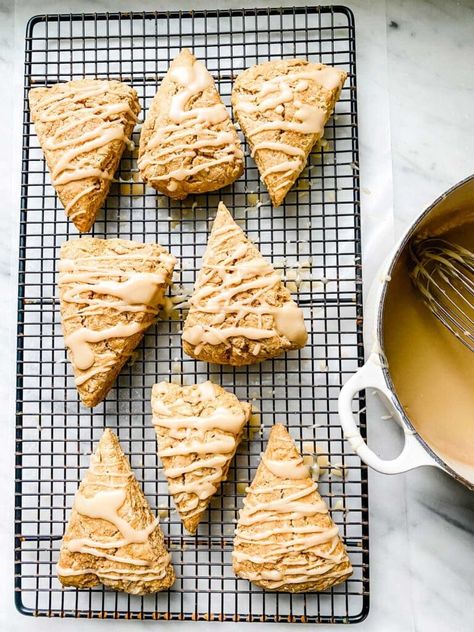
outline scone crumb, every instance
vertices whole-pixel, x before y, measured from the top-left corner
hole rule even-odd
[[[309,469],[312,468],[314,461],[313,456],[309,455],[304,455],[303,458],[303,462]]]
[[[316,445],[317,463],[319,468],[320,474],[324,474],[330,467],[330,461],[327,452],[327,447],[326,449],[319,445]]]
[[[304,452],[310,454],[315,454],[316,452],[316,447],[314,442],[312,441],[303,441],[302,446],[303,453]]]
[[[158,505],[158,512],[157,512],[160,519],[160,520],[167,521],[169,520],[170,512],[169,508],[165,505]]]
[[[313,463],[310,469],[311,476],[314,481],[318,481],[321,473],[320,468],[318,462],[313,459]]]
[[[331,467],[331,474],[342,479],[346,478],[347,471],[347,467],[340,463],[338,463]]]
[[[329,146],[329,142],[327,138],[321,137],[318,142],[318,146],[323,150],[327,149]]]
[[[247,201],[249,206],[251,206],[255,207],[259,201],[259,197],[258,194],[252,192],[247,194]]]

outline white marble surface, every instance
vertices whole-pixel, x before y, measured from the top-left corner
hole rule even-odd
[[[346,1],[356,15],[357,35],[365,280],[369,282],[392,241],[423,208],[442,191],[474,170],[473,62],[474,58],[474,2],[445,0],[392,0],[386,4],[375,0]],[[371,612],[359,629],[376,632],[466,632],[474,630],[474,495],[444,475],[430,468],[395,477],[370,474]],[[0,0],[0,66],[1,78],[0,121],[3,143],[0,159],[0,195],[3,203],[0,215],[0,289],[4,308],[0,326],[0,396],[2,404],[0,430],[0,552],[2,567],[0,578],[0,632],[36,630],[85,630],[100,631],[113,624],[115,630],[149,628],[154,622],[91,622],[32,620],[16,614],[13,605],[12,580],[14,425],[14,330],[16,249],[19,200],[19,149],[21,141],[21,95],[24,26],[28,17],[36,13],[80,10],[153,9],[176,8],[177,4],[163,1],[77,0],[13,2]],[[378,403],[372,401],[369,418],[371,444],[387,457],[397,452],[399,432],[383,419]],[[180,629],[215,629],[218,624],[180,624]],[[220,0],[219,6],[255,6],[255,2]],[[206,7],[206,2],[179,2],[181,8]],[[281,632],[289,626],[271,625],[269,629]],[[236,629],[235,624],[221,624],[224,629]],[[276,5],[295,3],[269,2]],[[252,630],[263,626],[248,625]]]

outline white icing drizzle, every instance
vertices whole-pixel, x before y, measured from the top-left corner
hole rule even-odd
[[[279,174],[279,178],[273,186],[277,190],[289,185],[293,173],[303,170],[306,158],[305,152],[284,141],[272,142],[265,138],[256,141],[256,136],[269,131],[275,130],[300,134],[313,134],[320,138],[323,133],[328,113],[326,108],[302,102],[299,96],[314,84],[332,92],[340,89],[342,73],[334,68],[322,65],[315,68],[313,64],[311,67],[304,66],[285,75],[262,81],[258,90],[251,94],[239,94],[234,106],[237,113],[249,116],[264,114],[270,110],[279,115],[279,119],[262,122],[247,133],[251,148],[252,157],[260,150],[270,150],[284,153],[296,159],[284,161],[265,170],[261,175],[262,179],[274,174]],[[291,106],[293,110],[292,117],[296,120],[285,120],[285,105]]]
[[[243,153],[239,146],[236,134],[228,130],[213,129],[219,125],[230,120],[225,106],[222,102],[209,106],[193,107],[193,101],[206,91],[214,87],[213,79],[203,64],[187,55],[174,61],[167,75],[179,87],[171,99],[168,115],[171,123],[154,131],[147,144],[145,153],[139,158],[138,164],[141,171],[149,165],[162,166],[174,160],[177,152],[181,152],[181,158],[191,158],[191,166],[175,168],[161,175],[154,175],[148,178],[151,183],[170,180],[168,191],[173,192],[177,187],[177,182],[186,180],[202,171],[218,165],[243,159]],[[193,136],[197,139],[189,143],[189,136]],[[183,144],[176,143],[181,139],[188,139]],[[193,163],[197,156],[201,159]],[[160,151],[153,151],[158,147]]]
[[[171,438],[158,452],[160,458],[179,457],[177,461],[165,466],[165,472],[168,479],[170,493],[175,497],[182,515],[189,518],[201,512],[200,501],[204,501],[214,494],[225,475],[225,469],[235,452],[241,433],[250,413],[250,407],[246,408],[233,396],[232,406],[226,405],[228,393],[225,400],[210,381],[203,383],[187,389],[187,393],[168,403],[169,383],[163,382],[154,386],[152,398],[153,421],[158,437]],[[189,456],[195,456],[194,460],[189,461]]]
[[[321,499],[317,500],[313,495],[317,490],[316,484],[309,480],[308,471],[301,457],[286,461],[271,459],[264,454],[261,461],[277,479],[274,483],[257,485],[248,489],[249,494],[244,500],[236,532],[233,561],[238,564],[238,575],[254,582],[265,582],[265,588],[276,590],[289,585],[309,583],[322,576],[326,579],[336,580],[350,573],[350,569],[339,570],[338,566],[347,559],[344,548],[340,544],[337,525],[323,526],[307,523],[319,514],[328,514],[327,506]],[[269,528],[262,531],[256,528],[269,522]],[[278,498],[268,501],[268,495],[276,493]]]
[[[213,316],[210,324],[201,324],[185,327],[182,336],[184,340],[195,347],[194,352],[198,355],[203,345],[230,344],[229,339],[240,336],[256,342],[278,336],[284,336],[292,345],[305,346],[307,335],[302,311],[291,299],[279,307],[269,304],[266,299],[267,293],[280,284],[281,279],[270,264],[262,258],[255,258],[251,251],[253,247],[248,240],[231,249],[226,242],[239,234],[242,230],[235,224],[230,226],[226,225],[212,231],[213,251],[224,253],[225,257],[220,264],[210,264],[205,261],[190,302],[194,311]],[[247,315],[255,315],[257,319],[256,327],[247,325],[244,319]],[[227,325],[227,317],[232,317],[233,325]]]
[[[48,131],[48,136],[43,145],[46,151],[63,152],[51,171],[52,183],[55,187],[74,182],[95,178],[94,183],[81,189],[73,199],[69,201],[65,208],[67,215],[72,219],[83,213],[82,209],[73,210],[79,200],[96,189],[100,181],[111,181],[114,174],[89,165],[89,153],[97,150],[106,151],[106,146],[116,141],[124,145],[129,141],[124,130],[126,124],[130,121],[136,122],[137,116],[132,110],[128,101],[88,106],[87,99],[101,97],[106,98],[111,89],[110,81],[99,81],[93,87],[85,86],[80,83],[67,83],[62,86],[62,90],[57,92],[51,91],[50,96],[41,98],[40,103],[42,109],[37,115],[37,120],[43,123],[54,123],[54,127]],[[64,139],[65,135],[74,131],[74,138]],[[88,126],[92,121],[96,127],[91,130]],[[76,107],[80,102],[83,107]]]
[[[77,304],[77,310],[63,321],[90,316],[112,309],[120,313],[146,313],[153,317],[157,315],[163,301],[169,269],[174,264],[175,258],[168,253],[164,252],[153,258],[158,271],[141,273],[122,269],[128,261],[143,260],[143,254],[124,254],[122,262],[118,253],[96,257],[92,262],[90,257],[79,257],[75,259],[61,259],[59,266],[60,274],[58,283],[61,290],[61,301]],[[76,369],[88,372],[77,375],[75,383],[79,386],[98,373],[106,371],[116,362],[113,354],[107,359],[107,353],[101,357],[101,363],[94,367],[95,353],[91,344],[114,338],[125,338],[144,331],[151,323],[149,318],[142,322],[124,322],[97,331],[83,325],[65,337],[65,344],[72,356]],[[116,297],[117,301],[111,301],[107,296]]]

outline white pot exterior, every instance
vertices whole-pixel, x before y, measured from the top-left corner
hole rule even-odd
[[[453,187],[429,206],[407,230],[384,262],[370,289],[364,310],[364,335],[366,346],[370,351],[366,362],[346,383],[341,390],[338,403],[339,414],[345,437],[365,464],[382,473],[391,474],[401,473],[422,466],[433,466],[441,469],[469,488],[474,489],[474,472],[471,468],[452,462],[448,463],[435,453],[416,431],[404,411],[392,387],[389,370],[385,365],[382,342],[384,303],[387,286],[390,281],[390,274],[409,240],[426,220],[437,212],[439,205],[446,202],[450,196],[467,186],[474,189],[474,175]],[[374,389],[383,394],[386,403],[395,421],[402,427],[405,437],[404,446],[399,456],[390,460],[382,459],[371,450],[360,433],[355,421],[352,409],[352,400],[358,392],[367,388]]]

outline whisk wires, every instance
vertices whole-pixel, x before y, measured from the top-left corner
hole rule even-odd
[[[412,243],[410,253],[414,265],[411,271],[411,277],[415,286],[420,292],[426,305],[438,320],[463,344],[474,352],[474,253],[464,247],[440,238],[430,238],[425,240]]]

